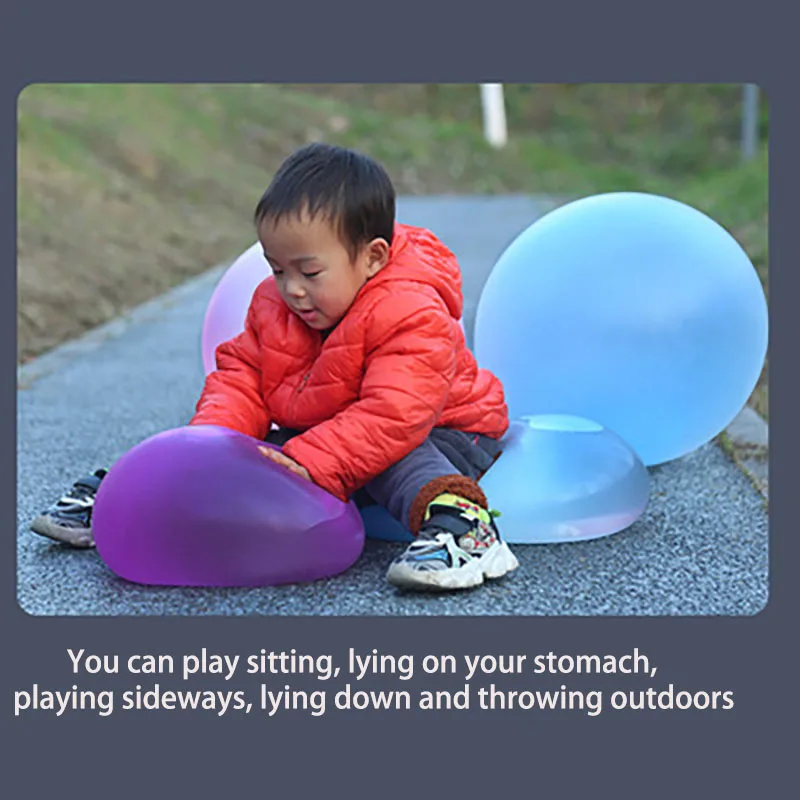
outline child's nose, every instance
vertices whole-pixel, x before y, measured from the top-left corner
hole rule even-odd
[[[305,295],[305,289],[300,281],[291,279],[287,281],[286,288],[287,293],[292,297],[299,298]]]

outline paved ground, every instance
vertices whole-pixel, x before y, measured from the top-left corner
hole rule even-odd
[[[202,316],[218,275],[218,270],[29,365],[20,372],[18,398],[18,596],[21,608],[34,615],[243,615],[248,614],[365,615],[737,615],[757,613],[766,603],[768,591],[768,517],[762,499],[749,479],[715,445],[708,445],[678,461],[652,470],[653,492],[648,510],[633,527],[614,536],[586,543],[515,546],[522,568],[502,582],[469,593],[435,597],[399,594],[384,581],[384,570],[401,545],[369,541],[360,561],[343,576],[307,585],[235,590],[150,588],[129,584],[109,573],[95,551],[73,551],[29,533],[29,520],[83,473],[110,464],[132,446],[159,431],[186,424],[203,379],[198,340]],[[433,228],[460,258],[465,277],[465,324],[470,332],[479,291],[497,257],[516,234],[547,209],[542,202],[523,198],[414,198],[400,202],[400,220]]]

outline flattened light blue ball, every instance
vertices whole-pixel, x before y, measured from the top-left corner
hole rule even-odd
[[[503,454],[480,481],[491,507],[502,512],[497,522],[502,535],[508,543],[544,543],[571,542],[599,538],[629,528],[641,515],[648,504],[650,485],[648,471],[630,446],[614,433],[590,420],[563,415],[554,416],[529,416],[513,422],[504,440]]]

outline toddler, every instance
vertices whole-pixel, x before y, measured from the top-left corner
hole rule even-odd
[[[477,367],[458,322],[462,312],[461,275],[455,257],[431,232],[395,222],[395,189],[383,168],[367,156],[342,148],[314,143],[295,152],[284,162],[256,207],[255,220],[259,240],[273,274],[255,290],[242,333],[216,348],[217,368],[207,378],[190,424],[223,426],[282,447],[282,452],[263,447],[262,454],[344,501],[379,504],[415,534],[415,541],[388,567],[387,580],[396,587],[424,590],[469,588],[517,569],[518,561],[501,537],[478,480],[500,454],[499,440],[509,426],[502,385],[494,375]],[[91,546],[91,508],[105,470],[75,483],[71,491],[31,525],[35,532],[77,546]]]

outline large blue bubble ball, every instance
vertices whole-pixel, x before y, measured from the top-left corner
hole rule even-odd
[[[649,194],[624,192],[598,195],[566,204],[538,220],[516,238],[498,260],[482,292],[475,320],[475,352],[480,365],[494,372],[504,384],[511,418],[543,414],[568,414],[592,419],[621,435],[647,466],[662,463],[692,452],[722,431],[743,407],[756,384],[766,356],[768,333],[767,301],[757,273],[743,248],[721,225],[699,211],[673,199]]]

